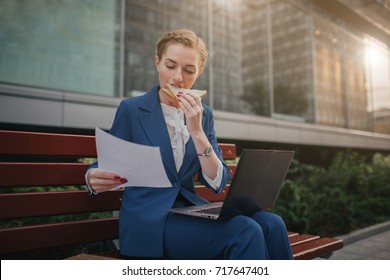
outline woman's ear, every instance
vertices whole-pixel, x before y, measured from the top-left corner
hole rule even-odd
[[[160,61],[159,62],[159,58],[156,54],[155,57],[155,63],[157,67],[158,65]]]

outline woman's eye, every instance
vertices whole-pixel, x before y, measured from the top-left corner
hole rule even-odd
[[[191,75],[195,73],[193,70],[185,70],[185,72]]]
[[[175,67],[171,65],[170,65],[165,66],[169,69],[174,69]]]

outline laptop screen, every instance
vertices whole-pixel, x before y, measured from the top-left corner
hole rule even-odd
[[[262,209],[268,209],[274,207],[276,201],[284,180],[286,176],[292,159],[294,155],[294,151],[278,150],[270,150],[244,149],[241,156],[227,196],[223,205],[222,216],[233,216],[239,214],[247,215]]]

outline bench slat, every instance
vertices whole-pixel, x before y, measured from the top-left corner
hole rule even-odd
[[[305,234],[297,235],[299,234],[290,237],[289,235],[290,245],[292,246],[296,245],[313,240],[320,238],[321,237],[313,235]]]
[[[61,156],[96,157],[95,136],[90,136],[65,134],[43,133],[9,131],[8,131],[0,131],[0,154],[5,155],[18,155]]]
[[[299,234],[294,234],[294,237],[297,237],[300,241],[296,244],[292,244],[293,256],[294,260],[307,260],[326,255],[334,251],[342,248],[342,241],[332,238],[320,238],[317,236],[303,234],[301,238]],[[102,252],[95,255],[87,254],[83,254],[77,255],[74,259],[80,259],[86,260],[98,258],[97,255],[102,258],[113,259],[120,259],[127,258],[120,254],[120,250],[113,250],[115,251]],[[315,240],[315,244],[313,244],[312,240]],[[311,248],[311,251],[308,249]]]
[[[39,132],[25,132],[0,130],[0,155],[27,155],[50,156],[64,156],[87,157],[96,157],[95,136],[78,135],[70,134],[41,133]],[[236,144],[220,143],[218,144],[222,151],[225,160],[234,160],[236,157]]]
[[[299,259],[303,260],[312,259],[321,256],[327,255],[330,253],[340,249],[343,247],[343,241],[335,238],[325,237],[321,238],[302,243],[292,246],[293,256],[294,254],[294,259]]]
[[[224,160],[235,160],[237,156],[236,153],[236,145],[234,144],[219,143],[219,147],[221,148]]]
[[[119,190],[102,193],[97,196],[90,197],[86,191],[82,190],[80,191],[46,192],[18,193],[2,194],[0,197],[0,219],[10,219],[28,217],[32,217],[47,216],[69,214],[86,213],[119,210],[121,205],[121,199],[123,191]]]
[[[86,191],[81,190],[79,191],[47,192],[17,193],[2,194],[0,197],[0,218],[5,219],[26,217],[45,216],[67,214],[82,213],[86,212],[120,210],[122,192],[121,190],[106,192],[96,196],[90,197]],[[210,201],[221,201],[225,198],[230,186],[226,186],[224,191],[220,194],[216,194],[212,191],[204,186],[197,186],[196,191],[200,196]],[[21,207],[27,205],[30,207]]]
[[[0,162],[0,173],[2,177],[0,181],[0,187],[15,187],[38,186],[84,185],[85,185],[85,175],[86,169],[91,165],[88,163],[58,163],[36,162]],[[234,176],[236,168],[236,164],[228,164],[231,175],[231,179]],[[194,179],[196,182],[198,179],[197,174]]]
[[[211,190],[204,186],[196,186],[196,193],[203,198],[209,201],[210,202],[219,202],[224,200],[229,189],[229,185],[227,185],[221,193],[217,194],[215,193]]]
[[[10,162],[0,162],[0,173],[2,177],[0,181],[0,187],[11,187],[34,186],[50,186],[73,185],[85,185],[85,178],[84,176],[86,169],[91,165],[87,163],[52,163]]]
[[[21,227],[0,229],[0,255],[3,255],[18,252],[22,252],[50,248],[86,243],[107,240],[118,239],[118,218],[105,218],[107,219],[92,220],[60,223]]]

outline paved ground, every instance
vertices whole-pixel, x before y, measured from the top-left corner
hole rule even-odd
[[[334,260],[390,260],[390,221],[379,224],[338,237],[344,240],[344,248],[334,253],[329,259]]]

